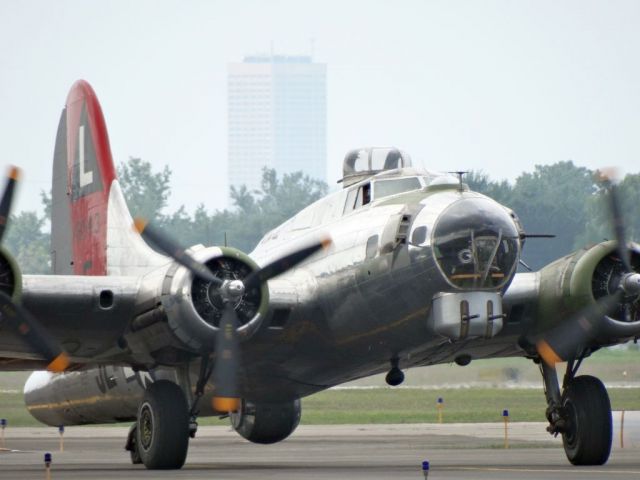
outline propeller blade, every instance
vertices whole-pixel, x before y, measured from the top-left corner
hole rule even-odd
[[[538,353],[547,364],[552,366],[557,363],[565,361],[576,356],[582,346],[586,345],[595,334],[599,323],[604,316],[611,314],[617,307],[623,296],[622,292],[618,291],[613,294],[599,299],[596,303],[585,308],[579,312],[570,319],[547,332],[537,341],[536,346]]]
[[[216,340],[216,357],[213,375],[213,380],[215,387],[215,395],[213,399],[213,408],[219,412],[233,412],[239,409],[240,403],[237,380],[240,361],[238,340],[236,331],[239,321],[232,301],[226,301],[220,324],[220,328]]]
[[[24,308],[14,303],[10,297],[3,292],[0,292],[0,322],[5,321],[10,325],[12,329],[19,333],[24,339],[30,345],[48,361],[47,371],[59,372],[63,371],[71,364],[67,354],[49,332]]]
[[[270,279],[275,277],[285,272],[309,257],[319,250],[328,248],[332,242],[328,237],[307,247],[302,248],[277,260],[276,260],[260,269],[253,272],[246,277],[243,282],[247,290],[265,282]]]
[[[137,217],[134,221],[134,228],[144,239],[157,247],[161,252],[174,259],[174,260],[188,269],[195,275],[219,287],[223,284],[222,280],[212,274],[210,270],[203,264],[197,261],[187,253],[185,248],[179,245],[179,244],[143,219]]]
[[[16,184],[19,178],[20,172],[18,168],[14,166],[12,166],[7,177],[6,186],[0,201],[0,243],[4,235],[10,214],[12,202],[16,187]]]
[[[610,181],[609,183],[609,195],[611,212],[613,217],[613,224],[615,237],[617,244],[618,255],[627,273],[633,272],[630,262],[630,257],[626,242],[624,219],[622,213],[621,204],[618,192],[618,187]]]
[[[625,223],[624,222],[618,188],[612,179],[616,176],[615,169],[609,169],[598,172],[600,181],[608,191],[609,199],[609,208],[612,218],[615,239],[617,243],[617,253],[627,274],[633,271],[631,266],[629,253],[626,247]]]

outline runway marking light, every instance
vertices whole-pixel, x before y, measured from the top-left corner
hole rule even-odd
[[[426,460],[422,462],[422,469],[423,475],[425,480],[429,479],[428,478],[430,467],[430,462],[427,460]]]
[[[60,442],[59,451],[62,452],[64,451],[64,433],[65,429],[64,425],[59,425],[58,429],[60,437]]]
[[[441,396],[437,398],[437,402],[438,418],[438,423],[443,423],[443,416],[444,400]]]
[[[46,480],[50,480],[51,478],[50,469],[52,461],[52,457],[51,453],[48,452],[44,454],[45,472],[45,478]]]
[[[504,420],[504,448],[507,449],[509,448],[508,434],[509,412],[507,409],[503,409],[502,416]]]

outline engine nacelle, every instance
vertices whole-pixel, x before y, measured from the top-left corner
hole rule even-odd
[[[290,402],[278,403],[255,403],[243,400],[239,412],[231,414],[231,423],[234,430],[244,438],[254,443],[269,444],[280,442],[292,434],[299,424],[301,416],[301,403],[298,398]]]
[[[17,263],[11,254],[7,250],[0,246],[0,291],[10,296],[15,302],[19,303],[22,292],[22,274]]]
[[[132,331],[136,332],[158,323],[164,323],[178,343],[180,348],[195,352],[203,352],[213,349],[223,309],[223,303],[217,288],[210,283],[194,276],[190,271],[175,262],[167,269],[161,272],[161,278],[156,271],[143,281],[147,286],[148,303],[154,307],[137,316],[132,323]],[[197,260],[205,264],[218,277],[223,280],[243,279],[259,267],[250,257],[236,249],[228,247],[209,247],[194,251],[190,254]],[[268,289],[265,284],[246,291],[243,296],[236,301],[235,307],[240,323],[237,331],[241,340],[249,337],[256,332],[267,312],[269,301]]]
[[[560,319],[565,319],[588,305],[593,304],[599,299],[613,293],[617,290],[624,271],[622,264],[617,254],[615,241],[608,241],[574,253],[558,260],[543,268],[540,272],[538,315],[539,321],[537,325],[539,330],[546,330]],[[603,326],[602,333],[606,336],[627,335],[622,331],[614,334],[609,328],[618,325],[631,336],[634,330],[640,331],[640,299],[630,299],[609,317]],[[640,271],[640,246],[634,244],[630,251],[631,263],[635,271]]]

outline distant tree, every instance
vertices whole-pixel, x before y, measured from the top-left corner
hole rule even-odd
[[[138,158],[129,157],[128,161],[118,164],[118,177],[129,208],[133,216],[139,216],[151,220],[158,219],[162,211],[167,205],[167,201],[170,195],[171,170],[166,166],[159,172],[152,172],[151,163]]]
[[[487,174],[480,170],[481,171],[469,171],[464,177],[464,181],[469,187],[473,191],[479,192],[492,198],[500,203],[508,205],[511,201],[513,187],[505,180],[498,182],[492,181]]]
[[[23,211],[16,215],[12,215],[9,221],[5,239],[4,238],[3,245],[16,260],[23,274],[42,274],[51,273],[50,256],[50,233],[42,231],[46,221],[45,216],[39,217],[35,211]]]
[[[40,194],[41,198],[41,202],[43,206],[44,212],[44,219],[50,222],[51,218],[52,199],[51,198],[51,189],[48,193],[43,190],[41,190]]]
[[[299,172],[278,176],[274,169],[264,169],[260,190],[250,191],[244,186],[230,188],[233,208],[209,212],[204,205],[199,205],[191,216],[183,206],[171,213],[164,213],[170,193],[171,171],[165,166],[161,171],[153,171],[151,163],[132,157],[118,167],[119,179],[126,199],[132,213],[151,219],[161,228],[187,246],[196,244],[219,245],[229,244],[249,253],[265,233],[285,221],[311,203],[326,195],[328,188],[324,182],[312,179]],[[520,217],[528,233],[553,233],[559,237],[549,240],[527,240],[524,253],[524,260],[536,269],[586,244],[612,238],[610,212],[591,171],[567,161],[545,166],[536,166],[533,172],[521,174],[513,184],[506,181],[494,181],[483,171],[469,171],[464,180],[472,190],[480,192],[513,209]],[[50,271],[48,222],[51,209],[51,195],[41,191],[45,214],[41,217],[35,212],[22,212],[11,217],[4,246],[17,258],[23,273],[45,273]],[[640,240],[640,215],[634,215],[640,202],[640,174],[629,174],[620,183],[620,193],[629,239]]]
[[[520,217],[527,233],[535,233],[556,234],[556,239],[530,239],[525,246],[525,261],[536,269],[574,250],[577,238],[583,231],[588,219],[586,205],[597,190],[593,177],[593,172],[586,168],[575,166],[572,161],[564,161],[549,165],[537,165],[533,173],[524,173],[517,178],[512,191],[510,206]]]
[[[587,200],[586,209],[586,223],[582,233],[576,239],[576,247],[605,240],[614,238],[609,198],[605,190],[599,187],[597,195],[593,195]],[[636,213],[640,204],[640,174],[627,174],[618,185],[618,191],[621,203],[621,208],[624,218],[627,240],[640,242],[640,216]]]
[[[245,186],[231,187],[231,198],[234,205],[233,209],[219,210],[209,214],[203,205],[198,206],[192,218],[183,208],[171,215],[161,217],[159,221],[162,228],[169,232],[176,232],[182,244],[189,245],[201,243],[207,245],[222,245],[227,244],[246,252],[251,251],[265,234],[313,202],[326,195],[328,188],[324,182],[312,179],[299,172],[283,175],[280,179],[274,169],[264,169],[261,188],[251,193]]]

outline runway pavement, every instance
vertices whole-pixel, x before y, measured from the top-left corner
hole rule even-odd
[[[602,467],[576,468],[567,463],[560,440],[549,436],[541,423],[516,423],[509,426],[509,449],[503,449],[503,424],[433,424],[337,426],[301,426],[289,440],[270,446],[250,444],[226,427],[201,427],[195,440],[191,441],[187,463],[181,471],[146,471],[143,466],[130,464],[128,453],[123,450],[127,429],[120,427],[70,427],[65,432],[64,453],[59,452],[59,438],[56,428],[8,428],[6,432],[6,447],[15,451],[0,451],[0,479],[45,479],[43,455],[46,450],[53,453],[52,480],[75,479],[83,480],[164,478],[189,479],[400,479],[422,479],[421,462],[427,458],[431,464],[429,479],[599,479],[603,478],[640,479],[640,458],[638,446],[621,449],[617,441],[608,465]]]

